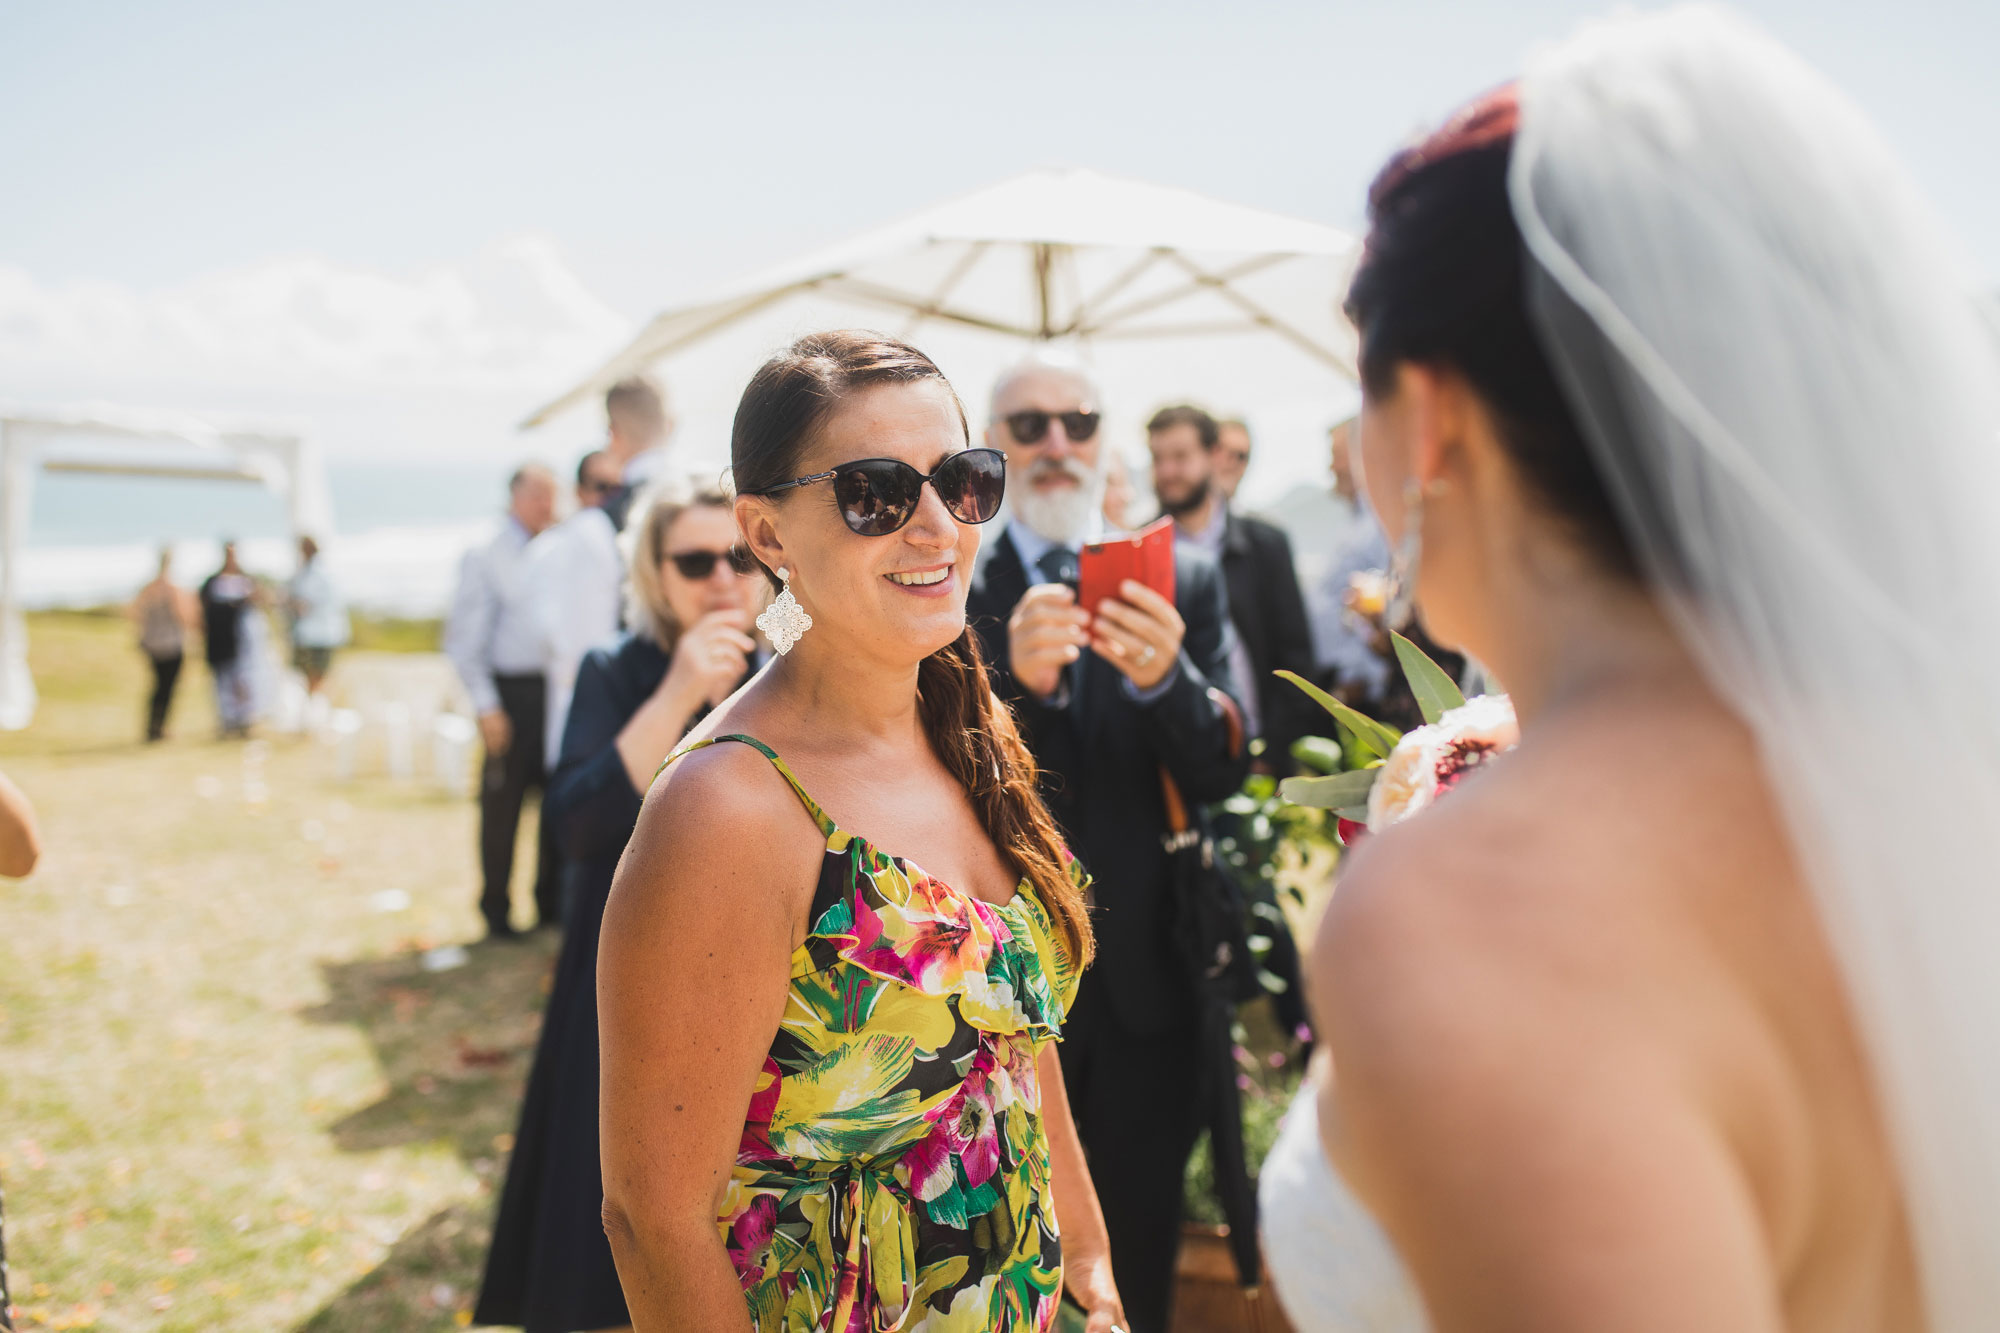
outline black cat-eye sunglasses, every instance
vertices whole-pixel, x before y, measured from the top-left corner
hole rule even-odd
[[[916,512],[924,483],[931,482],[949,512],[961,522],[976,524],[988,522],[997,514],[1005,489],[1006,455],[991,448],[970,448],[951,454],[929,475],[898,459],[874,458],[845,463],[827,471],[795,479],[751,493],[763,496],[832,479],[836,501],[845,522],[856,534],[867,536],[890,535],[907,525]]]

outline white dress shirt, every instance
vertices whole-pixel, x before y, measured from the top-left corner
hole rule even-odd
[[[531,536],[524,526],[510,515],[491,539],[467,551],[462,559],[459,578],[445,624],[444,647],[479,714],[494,711],[502,706],[493,679],[496,674],[534,674],[544,670],[540,636],[525,597],[525,559]]]
[[[540,646],[539,668],[546,675],[548,695],[547,755],[552,764],[557,757],[581,660],[590,649],[616,636],[620,626],[625,566],[612,521],[602,508],[592,507],[579,511],[534,539],[527,551],[526,594]]]
[[[336,586],[326,572],[322,558],[316,557],[295,574],[288,589],[295,611],[293,641],[301,647],[332,649],[344,646],[350,639],[350,625],[347,610]]]

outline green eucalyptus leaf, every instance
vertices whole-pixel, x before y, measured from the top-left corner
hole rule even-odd
[[[1330,738],[1315,736],[1306,736],[1295,741],[1291,747],[1291,753],[1297,761],[1320,773],[1331,773],[1339,771],[1346,767],[1343,752],[1339,744]]]
[[[1398,633],[1391,632],[1397,657],[1426,722],[1436,724],[1447,711],[1463,706],[1466,701],[1461,691],[1451,677],[1410,640]]]
[[[1281,792],[1285,799],[1299,805],[1339,810],[1365,804],[1380,771],[1371,768],[1326,776],[1288,778],[1281,785]]]
[[[1329,713],[1344,732],[1349,735],[1373,758],[1386,759],[1402,736],[1394,729],[1367,717],[1295,673],[1287,671],[1273,673],[1288,681],[1305,693]]]

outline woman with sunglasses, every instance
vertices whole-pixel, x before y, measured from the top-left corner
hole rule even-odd
[[[605,1220],[636,1328],[774,1332],[799,1328],[1048,1330],[1066,1287],[1097,1333],[1122,1326],[1098,1204],[1072,1123],[1053,1043],[1092,947],[1083,876],[1035,792],[1035,770],[1011,718],[990,692],[964,607],[981,528],[1001,502],[1005,457],[969,445],[963,408],[935,365],[914,347],[850,331],[803,338],[757,372],[738,407],[732,447],[738,529],[781,593],[763,620],[782,656],[694,731],[651,790],[606,912],[598,980],[603,1041]]]
[[[756,661],[750,618],[765,599],[750,557],[738,544],[730,497],[721,492],[658,487],[639,496],[625,534],[628,580],[625,634],[583,658],[545,808],[567,860],[565,934],[505,1186],[476,1318],[482,1323],[523,1326],[531,1333],[568,1333],[630,1325],[600,1218],[597,1039],[595,980],[599,927],[612,877],[640,811],[641,793],[690,726],[742,684]]]

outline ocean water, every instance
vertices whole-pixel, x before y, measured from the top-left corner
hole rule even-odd
[[[282,499],[253,484],[168,479],[89,476],[45,472],[37,475],[19,582],[28,607],[100,605],[125,599],[150,578],[161,546],[173,547],[175,581],[193,587],[219,564],[221,539],[234,538],[248,569],[275,578],[285,578],[297,567]],[[329,464],[328,479],[336,530],[326,543],[327,567],[353,606],[387,614],[429,616],[443,613],[463,551],[491,529],[504,508],[510,460],[402,466],[388,462]]]

